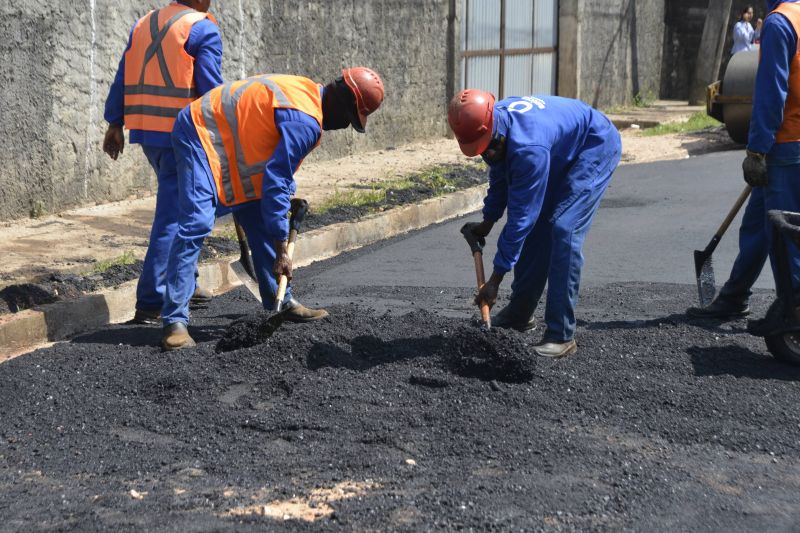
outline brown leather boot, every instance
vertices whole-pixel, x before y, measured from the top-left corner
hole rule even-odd
[[[292,298],[292,299],[286,302],[282,314],[284,320],[291,322],[297,322],[299,323],[315,321],[329,316],[328,312],[324,309],[315,309],[307,308],[296,300]]]
[[[141,309],[136,309],[133,319],[129,322],[133,324],[155,325],[160,323],[160,309],[145,310]]]
[[[537,355],[550,358],[562,358],[576,353],[577,349],[577,343],[573,340],[560,342],[545,341],[534,347],[534,351]]]
[[[179,322],[175,322],[163,328],[163,332],[161,344],[163,349],[168,351],[197,346],[195,342],[189,334],[186,324]]]
[[[195,290],[190,300],[189,307],[191,309],[202,309],[206,308],[211,301],[213,296],[210,291],[199,286],[196,286]]]

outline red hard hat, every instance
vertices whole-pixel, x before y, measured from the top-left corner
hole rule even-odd
[[[367,116],[377,110],[380,106],[384,98],[384,88],[383,83],[379,75],[371,69],[363,67],[353,67],[342,70],[343,80],[355,96],[357,117],[352,117],[357,120],[351,122],[354,128],[358,131],[363,133],[367,122]]]
[[[448,108],[448,122],[458,141],[461,149],[464,154],[471,157],[479,155],[485,151],[490,143],[492,136],[492,121],[495,98],[491,93],[474,89],[466,89],[457,94],[450,102]]]

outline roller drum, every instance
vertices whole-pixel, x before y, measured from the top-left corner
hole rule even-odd
[[[723,80],[721,92],[725,97],[734,96],[746,96],[752,100],[754,89],[759,56],[759,52],[757,50],[740,52],[734,55],[728,64]],[[747,144],[752,108],[752,103],[725,103],[723,107],[723,117],[726,128],[730,136],[736,143]]]

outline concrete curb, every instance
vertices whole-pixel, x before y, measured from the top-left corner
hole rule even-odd
[[[65,339],[109,324],[130,320],[133,316],[137,281],[133,280],[116,287],[102,290],[77,299],[45,305],[38,308],[0,316],[0,363],[47,343]],[[294,264],[300,267],[395,236],[469,213],[480,208],[487,187],[482,185],[414,204],[400,207],[353,222],[334,224],[302,234]],[[218,295],[240,285],[239,280],[230,268],[231,259],[226,259],[199,265],[199,280],[202,285]]]

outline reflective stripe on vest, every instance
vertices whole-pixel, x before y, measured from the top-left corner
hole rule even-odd
[[[252,183],[252,177],[263,173],[267,160],[246,165],[239,134],[237,106],[243,92],[258,82],[267,87],[271,92],[276,101],[283,107],[291,107],[291,102],[280,87],[266,75],[256,77],[250,78],[231,95],[232,82],[223,86],[221,97],[223,111],[231,131],[236,152],[235,156],[239,177],[247,200],[253,200],[258,197]],[[226,204],[235,201],[231,180],[229,159],[222,142],[222,136],[215,119],[211,101],[211,93],[207,93],[201,100],[202,113],[220,162],[223,188]]]
[[[306,77],[275,74],[267,74],[232,82],[214,89],[191,105],[190,113],[199,138],[207,157],[217,190],[218,199],[222,205],[231,206],[261,198],[265,169],[280,140],[280,133],[274,123],[274,110],[279,108],[294,109],[310,116],[322,127],[322,111],[321,86]]]
[[[131,47],[126,53],[125,94],[124,112],[126,125],[130,129],[142,129],[150,131],[171,132],[174,120],[180,110],[198,97],[194,85],[193,59],[185,53],[184,47],[192,26],[197,22],[206,18],[214,21],[212,16],[175,3],[169,6],[152,12],[138,22],[132,38]],[[164,22],[160,29],[159,20]]]
[[[775,141],[779,143],[794,142],[800,141],[800,41],[799,39],[796,51],[789,64],[788,92],[784,106],[783,121],[775,136]],[[797,3],[785,2],[776,7],[768,16],[777,12],[784,16],[793,25],[796,35],[800,36],[800,7]]]

